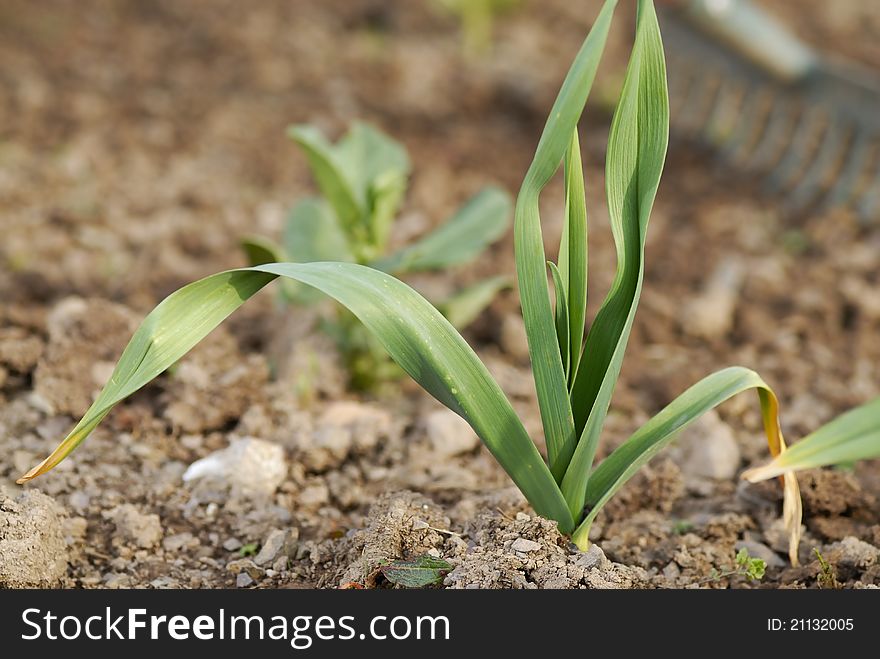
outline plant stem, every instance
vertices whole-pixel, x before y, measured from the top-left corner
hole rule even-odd
[[[571,537],[571,538],[575,545],[582,551],[586,551],[590,547],[589,535],[591,524],[580,524]]]

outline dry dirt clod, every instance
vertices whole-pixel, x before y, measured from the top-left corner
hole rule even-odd
[[[420,495],[404,491],[381,496],[371,508],[363,529],[353,532],[337,550],[344,553],[347,562],[337,583],[342,584],[351,582],[371,584],[377,567],[393,560],[418,557],[442,546],[447,538],[434,529],[447,529],[451,522],[434,503]],[[424,520],[428,526],[419,530],[413,530],[413,520]]]
[[[37,490],[28,489],[13,499],[4,490],[0,490],[0,588],[45,587],[57,586],[66,574],[69,560],[68,548],[64,536],[64,513],[55,501]]]
[[[880,549],[872,545],[853,537],[847,537],[840,541],[829,545],[823,555],[827,561],[841,568],[858,569],[870,567],[876,563],[880,554]]]
[[[158,514],[143,514],[133,504],[123,504],[105,512],[104,517],[114,522],[117,536],[124,544],[132,544],[138,547],[148,549],[158,545],[162,538],[163,532]]]

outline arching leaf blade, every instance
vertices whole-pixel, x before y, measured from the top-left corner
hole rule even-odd
[[[410,287],[385,273],[357,264],[319,262],[306,264],[276,263],[219,273],[184,287],[166,298],[149,314],[131,340],[106,386],[88,412],[51,456],[21,479],[27,481],[55,466],[81,443],[113,406],[167,369],[252,295],[278,276],[287,277],[320,290],[348,308],[374,333],[389,353],[425,390],[467,420],[539,514],[558,520],[562,532],[569,532],[575,527],[556,482],[499,386],[467,343],[438,311]]]

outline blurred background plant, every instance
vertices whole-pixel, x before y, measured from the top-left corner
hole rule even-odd
[[[290,261],[294,262],[337,261],[367,265],[397,276],[409,273],[439,271],[471,262],[481,256],[487,247],[503,236],[509,225],[512,207],[508,193],[497,187],[486,187],[466,202],[449,220],[410,244],[390,250],[395,219],[405,196],[411,165],[405,147],[366,123],[354,122],[348,132],[333,144],[318,129],[309,125],[292,125],[287,132],[302,150],[321,195],[300,200],[289,212],[281,243],[259,236],[248,236],[241,243],[251,265]],[[337,343],[354,390],[371,390],[404,374],[349,311],[339,308],[321,317],[320,326]],[[504,275],[478,281],[432,303],[459,329],[471,323],[511,281]],[[327,299],[313,289],[286,280],[280,294],[284,302],[305,307]]]
[[[491,50],[493,41],[493,25],[496,15],[506,11],[514,9],[522,4],[524,0],[432,0],[433,3],[443,11],[454,14],[460,22],[461,28],[463,49],[466,54],[472,56],[484,55]]]

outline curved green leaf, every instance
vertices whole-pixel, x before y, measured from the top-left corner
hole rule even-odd
[[[406,150],[400,143],[365,122],[354,122],[349,130],[333,148],[348,178],[352,183],[357,194],[363,194],[365,200],[370,188],[376,187],[378,182],[389,174],[393,174],[405,180],[411,168],[410,161]]]
[[[756,372],[740,367],[731,367],[712,374],[696,383],[641,427],[594,470],[586,491],[586,504],[589,510],[572,538],[577,542],[585,543],[593,520],[607,502],[636,472],[676,438],[679,432],[705,413],[737,394],[750,389],[758,390],[771,455],[787,456],[777,417],[778,407],[774,393]],[[790,473],[786,480],[784,512],[786,526],[789,531],[792,561],[796,562],[802,514],[797,482]]]
[[[487,187],[475,195],[449,220],[422,238],[392,255],[371,264],[375,268],[388,272],[408,272],[441,269],[466,263],[476,258],[491,244],[503,236],[509,225],[511,205],[510,198],[506,191],[496,187]]]
[[[606,166],[606,189],[613,234],[617,248],[618,268],[612,287],[588,334],[582,359],[572,387],[571,398],[576,428],[581,437],[563,478],[563,491],[573,515],[577,516],[583,508],[585,493],[603,424],[619,374],[640,295],[644,271],[644,250],[648,223],[665,158],[668,139],[669,113],[664,56],[657,19],[652,3],[640,1],[635,40],[620,99],[611,125]]]
[[[880,397],[870,402],[853,409],[836,418],[793,445],[767,465],[747,470],[742,477],[754,482],[771,478],[789,471],[795,471],[880,457]]]
[[[358,192],[356,181],[351,180],[333,145],[314,127],[307,125],[296,125],[288,128],[288,136],[296,142],[305,152],[310,168],[323,197],[331,204],[344,230],[351,237],[363,236],[366,231],[364,224],[365,210],[365,199]]]
[[[442,315],[412,288],[387,274],[355,264],[317,262],[305,264],[277,263],[220,273],[195,282],[170,295],[147,316],[127,346],[110,379],[91,408],[61,444],[45,461],[27,473],[19,482],[25,482],[53,468],[81,443],[114,406],[172,365],[253,294],[280,275],[317,288],[343,304],[373,332],[395,361],[434,397],[467,420],[539,514],[558,520],[562,532],[570,532],[575,526],[558,486],[503,392],[469,346]]]
[[[616,0],[606,1],[566,76],[546,123],[533,160],[526,174],[517,199],[514,231],[517,274],[524,320],[551,469],[556,478],[561,478],[574,451],[576,439],[567,382],[558,347],[556,331],[546,272],[546,261],[539,212],[539,194],[556,172],[571,141],[572,136],[589,94],[607,37]]]

